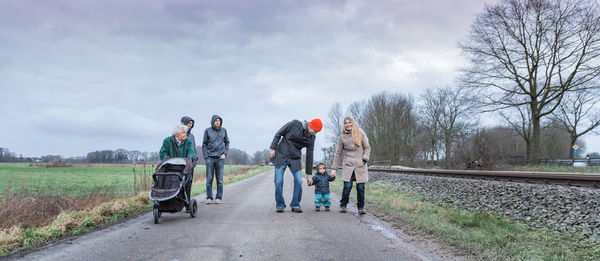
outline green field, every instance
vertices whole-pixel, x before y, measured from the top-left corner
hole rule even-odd
[[[116,194],[133,192],[134,182],[134,167],[137,173],[137,179],[141,178],[142,173],[150,177],[156,165],[146,165],[145,168],[141,165],[99,165],[95,164],[89,165],[83,164],[70,167],[59,167],[55,168],[39,167],[32,167],[28,164],[22,163],[2,163],[0,167],[0,196],[8,190],[15,192],[24,190],[28,190],[34,193],[78,196],[101,191],[114,193]],[[236,165],[232,166],[225,166],[225,174],[233,170],[243,168],[248,168],[251,166]],[[197,166],[195,170],[195,176],[204,175],[205,171],[205,166]]]
[[[144,166],[122,165],[80,165],[59,168],[33,167],[28,164],[0,164],[0,177],[4,182],[0,182],[0,204],[4,204],[8,207],[0,208],[0,221],[4,221],[6,227],[0,230],[0,257],[14,253],[65,235],[77,235],[86,233],[101,224],[112,223],[127,217],[151,210],[152,204],[148,197],[148,189],[141,185],[140,180],[150,182],[150,178],[155,166]],[[274,169],[268,166],[259,167],[234,165],[236,166],[225,166],[224,184],[228,184],[260,174]],[[197,166],[194,177],[195,183],[192,190],[193,195],[204,193],[206,189],[204,180],[205,174],[205,166]],[[29,210],[38,208],[57,210],[29,215]],[[59,204],[55,207],[55,202],[71,202],[71,204]],[[77,206],[88,206],[83,208],[77,208]],[[133,167],[138,174],[134,175]]]

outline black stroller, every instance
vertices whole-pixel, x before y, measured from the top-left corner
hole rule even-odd
[[[149,197],[154,203],[153,213],[154,217],[154,223],[158,224],[160,218],[163,212],[175,213],[180,212],[185,206],[189,211],[190,215],[193,219],[197,214],[197,203],[195,199],[189,199],[186,192],[186,186],[187,182],[192,182],[191,178],[194,166],[193,160],[189,158],[170,158],[160,163],[153,174],[153,182]]]

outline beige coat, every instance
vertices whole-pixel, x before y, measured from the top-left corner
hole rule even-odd
[[[366,134],[360,128],[359,130],[362,135],[362,144],[359,148],[353,142],[351,133],[344,133],[339,136],[335,155],[332,167],[333,171],[339,169],[339,163],[343,156],[342,171],[342,181],[349,182],[352,176],[353,170],[355,173],[356,183],[364,183],[368,182],[368,174],[367,165],[363,165],[362,160],[364,159],[368,160],[370,155],[370,146]]]

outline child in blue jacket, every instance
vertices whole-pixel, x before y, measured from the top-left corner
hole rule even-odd
[[[326,172],[326,166],[320,162],[316,167],[317,171],[316,175],[314,175],[313,180],[313,185],[315,185],[315,199],[314,204],[315,202],[316,211],[320,211],[321,206],[325,206],[325,211],[329,211],[331,204],[330,195],[329,182],[334,181],[336,177],[331,177],[329,173]]]

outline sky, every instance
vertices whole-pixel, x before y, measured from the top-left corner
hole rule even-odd
[[[378,1],[359,0],[305,1],[278,0],[268,1],[109,0],[103,1],[79,0],[0,0],[0,140],[0,146],[25,156],[56,154],[68,157],[83,156],[92,151],[121,148],[144,151],[158,151],[163,138],[169,135],[182,116],[191,116],[197,122],[193,130],[197,143],[201,143],[203,130],[209,126],[212,114],[220,115],[231,139],[231,146],[250,153],[268,148],[275,133],[281,126],[292,119],[309,120],[316,118],[326,119],[329,108],[336,102],[346,105],[384,91],[418,96],[424,89],[450,84],[458,75],[458,70],[465,62],[457,45],[466,35],[475,16],[484,6],[483,0],[445,1],[432,0]],[[326,134],[317,135],[317,151],[328,143]],[[600,138],[588,138],[588,145],[600,148]]]

